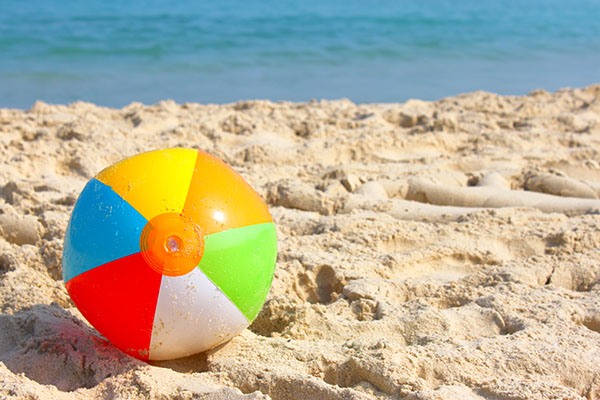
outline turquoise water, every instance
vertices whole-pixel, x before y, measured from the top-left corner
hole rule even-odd
[[[600,1],[513,0],[325,1],[318,2],[275,0],[253,2],[226,0],[209,4],[190,0],[166,1],[93,2],[0,0],[0,107],[27,108],[37,99],[53,103],[68,103],[79,99],[118,108],[135,100],[150,104],[168,98],[181,102],[225,102],[258,98],[301,101],[312,99],[345,97],[357,102],[403,101],[409,98],[434,99],[480,89],[507,94],[523,94],[538,88],[553,90],[566,86],[577,87],[600,82]]]

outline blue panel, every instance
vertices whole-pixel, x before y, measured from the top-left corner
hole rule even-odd
[[[111,261],[139,252],[140,248],[139,242],[142,230],[147,221],[143,216],[109,187],[96,179],[91,179],[80,195],[72,213],[66,233],[63,254],[63,278],[65,282],[80,274]]]

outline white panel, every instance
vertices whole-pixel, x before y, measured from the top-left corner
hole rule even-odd
[[[249,322],[243,314],[206,276],[198,267],[188,274],[176,277],[163,276],[156,309],[149,352],[149,358],[153,360],[161,360],[178,358],[204,351],[230,339],[248,326]]]

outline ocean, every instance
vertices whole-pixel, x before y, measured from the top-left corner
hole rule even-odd
[[[112,107],[121,107],[135,101],[151,104],[164,99],[172,99],[178,102],[224,103],[248,99],[262,99],[299,101],[346,98],[356,102],[394,102],[414,98],[431,100],[470,91],[483,90],[506,94],[525,94],[535,89],[555,90],[562,87],[578,87],[600,82],[600,0],[558,0],[372,0],[306,1],[268,0],[257,2],[226,0],[216,2],[131,0],[127,2],[108,1],[0,0],[0,107],[29,108],[37,99],[52,103],[68,103],[81,100]]]

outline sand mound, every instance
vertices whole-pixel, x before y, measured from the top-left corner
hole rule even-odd
[[[28,111],[0,109],[0,398],[72,398],[329,399],[409,398],[428,399],[600,398],[600,86],[550,93],[539,90],[521,98],[478,92],[432,102],[412,100],[405,103],[357,105],[345,100],[301,104],[252,101],[220,106],[163,102],[150,106],[134,103],[118,111],[80,102],[65,106],[37,103]],[[61,280],[61,245],[71,209],[86,181],[105,166],[142,151],[175,146],[199,148],[219,156],[236,168],[267,200],[277,224],[279,240],[278,266],[268,302],[250,329],[214,351],[178,360],[146,364],[122,354],[88,325],[70,301]]]

